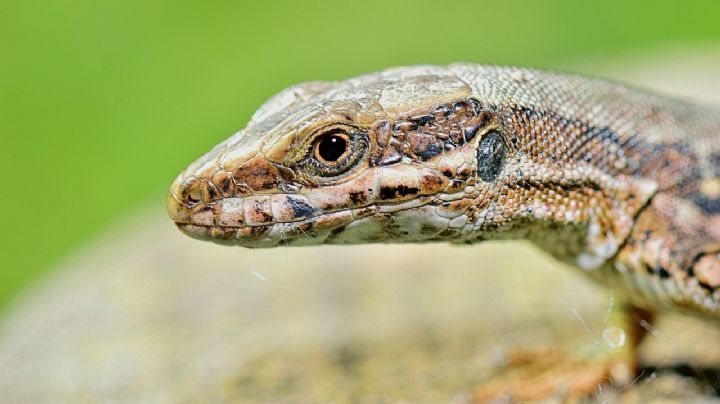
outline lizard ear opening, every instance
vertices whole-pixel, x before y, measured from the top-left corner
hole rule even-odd
[[[479,143],[477,151],[477,172],[480,179],[486,182],[491,182],[495,181],[502,171],[506,163],[508,149],[501,134],[494,130],[491,130],[483,135]]]

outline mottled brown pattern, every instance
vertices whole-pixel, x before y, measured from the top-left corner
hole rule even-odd
[[[201,158],[178,177],[168,199],[168,211],[181,230],[197,238],[252,247],[340,243],[449,241],[455,243],[472,243],[490,239],[528,238],[558,258],[579,267],[591,277],[626,291],[628,299],[640,307],[678,309],[720,318],[719,260],[716,244],[720,241],[720,112],[714,109],[650,94],[616,83],[582,76],[517,68],[460,64],[447,67],[422,66],[392,69],[336,83],[305,83],[283,91],[261,107],[246,127]],[[319,142],[328,136],[340,136],[338,153],[336,162],[317,155]]]

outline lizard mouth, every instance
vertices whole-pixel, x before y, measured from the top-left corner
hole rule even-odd
[[[399,203],[375,203],[363,206],[339,207],[331,211],[321,209],[302,196],[295,194],[254,195],[238,198],[226,198],[211,202],[188,205],[171,193],[168,198],[168,213],[180,231],[191,237],[220,244],[250,247],[271,247],[283,245],[345,244],[404,240],[411,241],[429,240],[448,228],[448,219],[435,215],[432,197],[427,196]],[[422,226],[407,228],[422,221]]]
[[[300,220],[262,224],[244,225],[230,225],[204,224],[176,221],[176,226],[185,234],[196,239],[212,241],[220,244],[239,245],[250,247],[272,247],[280,244],[289,245],[311,245],[324,243],[330,238],[344,230],[346,226],[352,224],[356,226],[367,223],[369,218],[377,212],[375,205],[362,208],[341,210],[333,212],[319,214],[315,216]]]

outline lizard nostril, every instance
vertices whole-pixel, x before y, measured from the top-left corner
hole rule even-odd
[[[198,203],[202,200],[203,190],[203,186],[202,181],[195,177],[192,177],[187,180],[182,188],[182,200],[189,205],[194,205]]]

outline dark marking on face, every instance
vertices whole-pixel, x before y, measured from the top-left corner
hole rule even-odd
[[[445,190],[445,192],[450,193],[452,193],[460,191],[464,189],[466,185],[466,182],[462,179],[456,178],[452,178],[449,182]]]
[[[433,173],[434,174],[422,175],[419,176],[419,184],[423,194],[433,194],[441,190],[445,187],[447,181],[445,178]]]
[[[422,115],[420,116],[411,118],[411,121],[415,122],[418,126],[423,126],[427,125],[435,120],[435,117],[432,115]]]
[[[481,126],[479,125],[472,125],[472,126],[464,128],[464,141],[467,142],[471,141],[474,138]]]
[[[418,194],[420,190],[416,187],[410,187],[403,185],[399,185],[395,187],[381,187],[380,192],[380,198],[384,200],[393,199],[399,196],[399,197]]]
[[[222,196],[220,192],[216,186],[215,186],[212,182],[208,181],[205,183],[203,199],[207,201],[213,201],[218,199]]]
[[[411,133],[407,139],[407,143],[412,153],[423,161],[426,161],[438,155],[442,152],[442,146],[438,141],[436,137],[430,134],[420,133]]]
[[[369,192],[357,191],[355,192],[350,192],[348,196],[354,205],[362,205],[366,204],[369,200]]]
[[[474,139],[480,129],[485,127],[492,121],[493,115],[488,111],[478,111],[475,116],[467,120],[467,122],[463,128],[463,142],[465,143],[469,142]]]
[[[456,172],[452,170],[451,167],[442,167],[440,170],[440,171],[445,177],[450,178],[454,177],[455,173]]]
[[[432,144],[427,145],[427,147],[423,150],[420,151],[416,154],[422,159],[420,160],[426,161],[442,153],[442,148],[433,142]]]
[[[295,218],[299,219],[300,218],[304,218],[312,216],[315,210],[312,206],[301,200],[292,197],[288,197],[287,200],[290,206],[293,211]]]
[[[233,171],[233,178],[236,183],[245,185],[254,191],[266,191],[275,189],[278,183],[279,171],[276,166],[262,157],[258,156],[250,160]]]
[[[230,186],[232,183],[229,176],[225,176],[221,178],[219,178],[219,183],[218,185],[222,191],[223,192],[227,192],[230,190]]]
[[[272,222],[273,219],[270,198],[264,198],[263,198],[252,201],[250,205],[245,205],[245,219],[247,224],[252,225],[266,224]]]
[[[490,131],[484,136],[480,142],[477,153],[477,169],[478,175],[484,182],[491,182],[495,180],[502,171],[505,165],[506,156],[507,152],[507,148],[500,134],[495,131]]]
[[[478,113],[476,120],[478,121],[478,125],[481,127],[487,126],[493,119],[494,116],[492,112],[488,111],[482,111]]]
[[[216,175],[213,179],[213,181],[217,188],[226,196],[230,196],[232,188],[233,183],[232,182],[231,173],[224,171]]]

